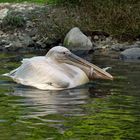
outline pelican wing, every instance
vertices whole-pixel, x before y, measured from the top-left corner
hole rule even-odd
[[[48,62],[45,57],[35,57],[30,59],[25,59],[21,62],[23,63],[18,69],[14,71],[14,75],[11,75],[12,78],[17,82],[25,85],[29,85],[37,87],[42,89],[45,88],[51,87],[62,88],[66,88],[70,85],[69,84],[66,77],[64,77],[63,73],[57,69],[57,64],[56,66]]]

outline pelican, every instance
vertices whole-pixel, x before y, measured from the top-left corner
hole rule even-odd
[[[91,80],[97,79],[97,78],[113,80],[113,76],[109,74],[109,73],[95,65],[77,56],[72,53],[66,48],[62,46],[56,46],[49,50],[47,54],[44,56],[38,56],[30,58],[23,59],[22,62],[21,66],[16,69],[15,69],[8,73],[4,74],[4,76],[7,76],[13,79],[14,81],[23,85],[30,86],[43,90],[60,90],[72,88],[82,85],[89,82]]]

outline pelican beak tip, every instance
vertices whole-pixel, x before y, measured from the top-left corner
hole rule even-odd
[[[114,79],[115,78],[111,75],[107,77],[107,79],[113,81]]]

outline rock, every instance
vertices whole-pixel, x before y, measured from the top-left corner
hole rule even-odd
[[[94,40],[99,40],[99,39],[98,35],[95,35],[94,38]]]
[[[120,53],[120,58],[124,60],[138,60],[139,59],[140,61],[140,48],[129,48],[131,49],[127,49]]]
[[[85,35],[81,32],[79,28],[75,27],[71,29],[67,34],[64,40],[64,41],[63,45],[67,47],[72,50],[89,50],[87,51],[91,50],[93,45],[92,44],[91,40]]]
[[[140,45],[136,43],[135,44],[131,44],[131,45],[127,43],[124,43],[122,44],[117,43],[111,46],[112,51],[113,50],[116,51],[123,51],[127,49],[134,48],[140,48]]]
[[[95,45],[94,50],[101,50],[104,49],[102,50],[108,49],[117,51],[120,49],[117,47],[120,47],[120,44],[116,41],[118,40],[114,39],[110,36],[103,39],[100,39],[100,37],[97,41],[96,39],[96,47]]]
[[[23,46],[26,47],[27,47],[33,44],[34,43],[31,37],[26,34],[19,36],[19,39]]]
[[[31,37],[27,34],[23,33],[18,33],[16,32],[12,34],[8,34],[8,37],[7,35],[3,36],[0,37],[0,50],[3,51],[7,50],[9,51],[13,51],[18,50],[22,48],[26,48],[25,49],[31,46],[33,46],[31,45],[35,43],[34,42]]]
[[[11,43],[7,45],[5,45],[5,48],[9,48],[12,47],[13,44]]]
[[[140,46],[140,41],[136,41],[135,44]]]
[[[0,9],[0,21],[1,23],[3,19],[7,16],[9,9],[5,8],[4,9]]]
[[[113,45],[112,44],[111,49],[114,51],[119,51],[117,52],[122,51],[123,51],[127,48],[124,47],[127,45],[117,43]]]
[[[38,30],[36,27],[36,22],[39,22],[34,19],[39,19],[40,17],[40,15],[45,8],[46,10],[46,6],[42,5],[25,3],[0,3],[0,51],[17,51],[36,50],[36,48],[39,49],[45,49],[46,45],[42,39],[40,42],[40,38],[38,34],[37,35]]]
[[[1,39],[0,44],[1,45],[9,45],[9,42],[7,40],[3,39]]]

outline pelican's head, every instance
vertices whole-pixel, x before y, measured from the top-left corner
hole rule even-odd
[[[86,73],[90,80],[91,79],[99,78],[104,79],[108,79],[113,80],[112,74],[111,76],[108,72],[107,72],[95,65],[77,56],[70,52],[67,48],[60,46],[56,46],[49,50],[49,51],[46,55],[47,57],[56,61],[59,63],[64,63],[68,64],[73,65],[80,68],[81,69]]]

